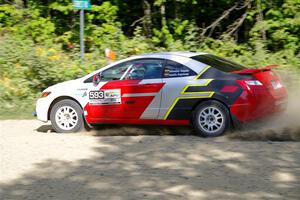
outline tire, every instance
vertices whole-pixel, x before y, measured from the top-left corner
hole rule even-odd
[[[211,101],[206,101],[198,105],[196,109],[195,110],[193,117],[193,125],[196,131],[200,136],[207,137],[214,137],[222,135],[226,131],[230,124],[230,117],[229,112],[226,106],[219,102],[214,100],[209,100]]]
[[[54,129],[57,133],[73,133],[81,131],[84,128],[83,111],[82,109],[75,101],[67,99],[58,102],[53,106],[50,112],[50,117],[51,123]]]

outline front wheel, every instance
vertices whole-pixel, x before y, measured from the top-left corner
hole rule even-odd
[[[68,99],[57,102],[52,108],[50,114],[50,119],[53,127],[56,132],[61,133],[67,133],[78,132],[82,129],[84,125],[82,108],[75,102],[71,100]]]
[[[230,121],[229,112],[226,106],[219,102],[214,100],[209,100],[211,101],[206,101],[200,104],[196,109],[193,118],[193,124],[196,131],[196,132],[202,136],[207,137],[214,137],[222,135],[225,132],[229,125]]]

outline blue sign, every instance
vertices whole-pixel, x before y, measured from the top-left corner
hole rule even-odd
[[[82,10],[80,9],[87,10],[91,10],[92,7],[91,4],[90,0],[73,0],[73,3],[74,9],[78,9]]]

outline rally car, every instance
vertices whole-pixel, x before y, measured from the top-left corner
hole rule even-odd
[[[44,90],[36,105],[37,119],[46,122],[50,120],[55,131],[61,133],[78,132],[86,125],[91,126],[104,123],[121,124],[150,124],[173,125],[192,125],[198,134],[207,137],[218,136],[224,133],[227,128],[236,126],[238,124],[264,117],[283,111],[286,107],[287,93],[276,72],[272,70],[274,66],[252,69],[245,68],[241,65],[208,53],[182,52],[162,52],[135,56],[113,63],[81,78],[57,84]]]

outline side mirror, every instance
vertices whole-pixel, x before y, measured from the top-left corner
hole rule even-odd
[[[98,73],[93,76],[93,85],[96,86],[98,85],[101,80],[102,74],[101,72]]]

